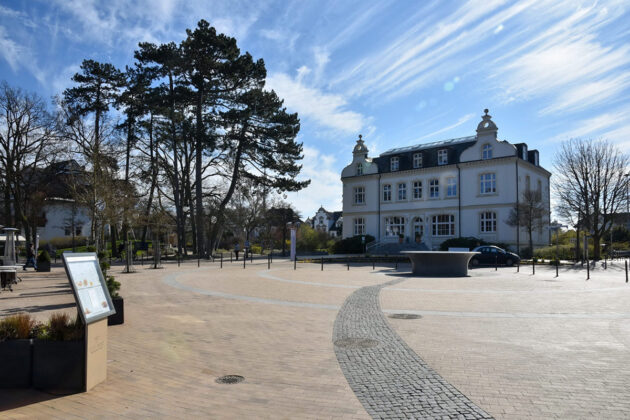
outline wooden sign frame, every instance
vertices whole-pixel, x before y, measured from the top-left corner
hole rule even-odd
[[[106,380],[107,374],[107,316],[116,313],[96,253],[63,253],[62,257],[67,275],[73,291],[77,307],[85,326],[85,371],[84,390],[88,391],[98,384]],[[85,310],[94,307],[94,296],[96,296],[99,305],[105,302],[108,308],[90,316]],[[74,263],[82,265],[77,269],[72,268]]]

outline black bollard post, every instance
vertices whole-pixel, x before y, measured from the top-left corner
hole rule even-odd
[[[625,264],[625,271],[626,279],[626,283],[628,283],[628,262],[626,259]]]
[[[233,254],[231,250],[230,253],[230,263],[232,263],[233,262],[232,257]]]
[[[243,269],[247,268],[246,267],[246,259],[247,259],[245,255],[243,257]]]
[[[499,270],[498,269],[498,257],[499,256],[495,255],[495,271]]]
[[[398,268],[398,262],[396,259],[395,264],[395,270],[399,269]]]
[[[198,256],[198,269],[200,266],[200,259]]]
[[[322,256],[321,258],[321,271],[323,271],[324,265],[324,260]]]
[[[271,250],[269,255],[270,259],[270,262],[273,263],[273,257],[272,250]]]
[[[374,258],[372,259],[373,271],[375,270],[375,259]]]
[[[532,274],[535,275],[535,260],[536,259],[532,258]]]
[[[559,267],[559,259],[556,259],[556,277],[560,276],[559,275],[558,271]]]
[[[349,258],[346,259],[347,266],[347,270],[348,272],[350,267]]]
[[[517,263],[517,273],[521,272],[520,271],[520,259]]]
[[[607,256],[605,256],[604,264],[604,268],[606,271],[607,267]]]
[[[221,252],[220,259],[220,267],[222,270],[223,264],[223,252]]]
[[[586,261],[587,271],[587,279],[585,280],[589,280],[590,278],[590,264],[588,260]]]
[[[250,251],[250,263],[253,263],[253,252]]]
[[[296,270],[296,265],[297,257],[294,257],[294,270]]]
[[[268,270],[270,269],[271,261],[271,257],[272,256],[268,255]]]

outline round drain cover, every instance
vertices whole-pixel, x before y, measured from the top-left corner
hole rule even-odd
[[[365,338],[343,338],[345,339],[340,339],[334,342],[335,346],[348,349],[363,349],[376,347],[380,343],[376,340]]]
[[[244,377],[239,375],[225,375],[227,376],[223,376],[216,379],[216,382],[222,384],[233,384],[241,382],[244,380]]]
[[[395,313],[397,314],[393,314],[389,315],[390,318],[399,319],[418,319],[422,318],[422,316],[417,314]]]

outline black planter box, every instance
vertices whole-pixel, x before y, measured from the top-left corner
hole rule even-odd
[[[81,392],[85,390],[85,341],[57,341],[33,340],[33,387],[38,389],[57,394],[63,394],[77,392]]]
[[[119,325],[124,323],[124,299],[121,297],[113,297],[112,300],[114,308],[117,312],[115,314],[108,316],[108,325]]]
[[[50,272],[51,270],[51,262],[49,261],[40,261],[42,262],[37,262],[37,272]]]
[[[31,340],[27,339],[22,339],[18,340],[9,340],[0,342],[0,388],[27,388],[31,386],[32,363],[32,349]]]

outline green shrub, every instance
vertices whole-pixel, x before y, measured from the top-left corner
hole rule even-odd
[[[21,313],[3,318],[0,322],[0,342],[7,340],[32,338],[32,332],[37,322],[32,318],[30,314]]]
[[[546,247],[538,248],[534,250],[534,256],[541,259],[555,259],[557,254],[560,260],[569,260],[575,258],[575,245],[559,245],[556,249],[556,246],[554,245]]]
[[[42,241],[40,244],[40,248],[49,243],[53,248],[58,249],[63,249],[72,248],[72,236],[64,237],[57,237],[53,238],[48,241]],[[82,236],[75,236],[75,246],[84,245],[86,242],[86,237]]]
[[[37,262],[40,263],[46,262],[50,263],[51,262],[51,258],[49,254],[46,250],[42,250],[39,254],[37,258]]]
[[[109,293],[112,298],[120,296],[118,292],[121,286],[120,282],[116,281],[114,276],[108,275],[108,271],[110,267],[110,265],[107,259],[107,253],[102,251],[98,253],[99,263],[102,273],[106,281]]]
[[[261,254],[262,252],[262,247],[259,245],[252,245],[250,248],[251,253],[256,254]]]
[[[365,235],[365,242],[362,241],[362,236],[359,235],[343,239],[335,242],[329,250],[330,253],[335,254],[342,254],[363,253],[367,243],[374,241],[374,237],[370,235]]]

